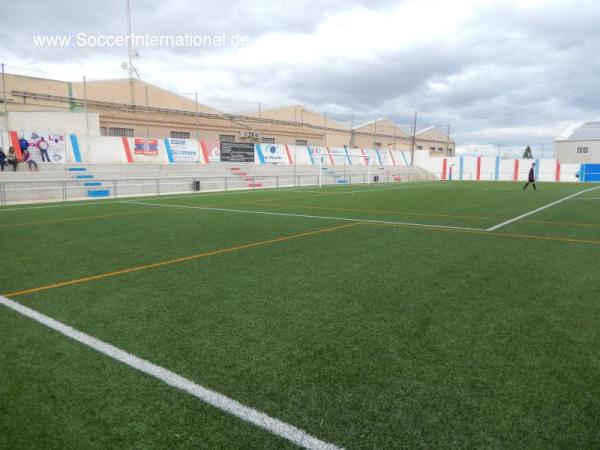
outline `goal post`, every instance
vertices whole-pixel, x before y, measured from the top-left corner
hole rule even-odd
[[[314,163],[318,166],[318,184],[321,188],[323,184],[323,171],[330,171],[334,172],[341,167],[343,167],[345,177],[345,169],[352,167],[366,167],[366,184],[371,184],[371,155],[353,155],[348,152],[336,154],[328,152],[324,152],[316,148],[312,155]],[[338,164],[334,163],[330,163],[336,159],[338,160]],[[339,174],[333,173],[334,178],[337,176],[342,176]]]

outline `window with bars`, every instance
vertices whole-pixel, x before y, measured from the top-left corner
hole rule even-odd
[[[133,137],[134,135],[134,129],[128,128],[121,128],[109,127],[108,131],[108,135],[111,136],[118,136]]]
[[[176,139],[189,139],[190,137],[190,132],[178,131],[170,131],[170,137]]]
[[[588,154],[589,152],[589,148],[587,147],[577,147],[577,154]]]
[[[296,144],[294,145],[301,146],[307,146],[307,140],[303,139],[296,139]]]
[[[235,142],[235,135],[226,135],[222,134],[224,135],[219,135],[219,141],[224,142]]]
[[[275,138],[267,137],[263,137],[261,141],[262,143],[267,144],[275,144]]]

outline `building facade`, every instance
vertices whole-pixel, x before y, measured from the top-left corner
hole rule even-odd
[[[349,127],[322,114],[310,110],[300,105],[234,114],[230,114],[140,80],[121,79],[80,82],[71,82],[9,74],[5,74],[6,107],[9,113],[44,112],[92,112],[98,115],[100,135],[115,136],[166,138],[194,138],[198,140],[209,140],[352,148],[376,148],[388,150],[430,150],[431,156],[454,156],[454,142],[438,128],[430,128],[411,135],[385,118],[354,127]],[[88,129],[88,133],[92,135],[98,130]],[[3,126],[11,129],[10,123]]]
[[[569,164],[576,163],[584,164],[587,163],[600,163],[600,121],[588,122],[572,127],[564,132],[555,139],[555,157],[563,163]]]

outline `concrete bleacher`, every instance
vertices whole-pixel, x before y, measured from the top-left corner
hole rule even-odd
[[[39,163],[39,171],[29,171],[26,165],[20,165],[15,173],[7,169],[0,173],[0,204],[5,204],[99,198],[182,193],[198,190],[209,191],[318,185],[321,170],[321,182],[328,185],[366,183],[378,174],[380,182],[393,181],[414,181],[424,179],[433,179],[432,175],[417,167],[390,167],[334,166],[322,167],[311,165],[258,165],[250,163],[221,163],[207,165],[195,164],[107,164],[81,163]]]

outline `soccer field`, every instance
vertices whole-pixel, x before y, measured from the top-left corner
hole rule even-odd
[[[316,448],[597,448],[600,438],[600,186],[565,183],[545,184],[524,192],[518,182],[421,182],[210,193],[47,205],[29,205],[0,208],[1,244],[0,303],[0,448],[204,448],[208,449],[293,448],[298,444]]]

